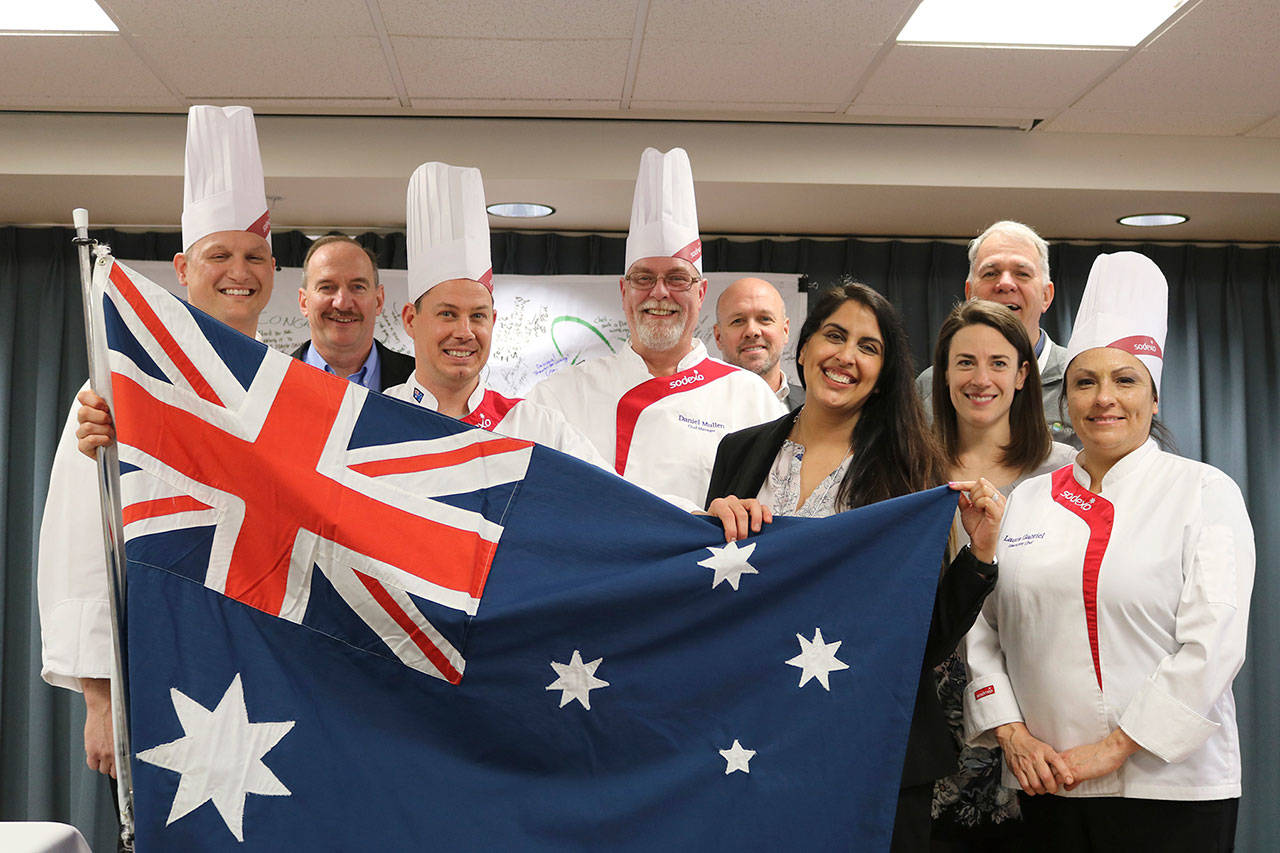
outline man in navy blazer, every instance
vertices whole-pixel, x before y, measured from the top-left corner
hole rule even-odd
[[[380,283],[375,257],[353,239],[344,235],[329,235],[316,240],[310,247],[303,263],[303,282],[299,292],[299,305],[310,326],[311,338],[290,354],[294,357],[378,392],[403,383],[414,370],[414,357],[393,351],[374,339],[374,327],[384,302],[384,290]]]

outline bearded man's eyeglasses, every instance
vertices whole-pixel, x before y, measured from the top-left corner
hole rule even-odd
[[[660,280],[664,282],[668,291],[679,292],[688,291],[701,278],[695,278],[681,272],[662,275],[655,275],[648,273],[638,273],[626,276],[626,280],[630,282],[633,288],[640,291],[652,290]]]

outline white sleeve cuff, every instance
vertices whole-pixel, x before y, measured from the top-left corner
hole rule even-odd
[[[966,744],[985,746],[995,746],[993,729],[1006,723],[1022,721],[1023,717],[1014,695],[1009,677],[1002,672],[973,680],[964,688],[964,735]]]
[[[110,628],[110,614],[108,601],[86,599],[69,599],[58,603],[52,612],[50,624],[44,625],[42,631],[42,677],[50,685],[80,691],[79,678],[110,678],[113,652]]]
[[[1153,678],[1148,678],[1120,717],[1119,725],[1133,740],[1146,750],[1166,762],[1172,763],[1184,760],[1201,747],[1220,725],[1204,717],[1157,687]]]

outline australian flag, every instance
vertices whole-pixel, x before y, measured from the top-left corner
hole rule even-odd
[[[327,375],[224,327],[121,265],[108,263],[98,277],[120,448],[128,574],[127,647],[138,850],[887,849],[935,585],[955,498],[937,489],[821,520],[780,519],[758,536],[726,546],[719,525],[677,509],[610,474],[546,448],[471,427]]]

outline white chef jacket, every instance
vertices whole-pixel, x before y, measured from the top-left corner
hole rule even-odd
[[[468,399],[467,406],[468,414],[458,420],[510,437],[538,443],[573,456],[607,470],[612,470],[588,439],[563,418],[560,413],[517,398],[506,398],[487,387],[481,380]],[[386,395],[420,405],[433,411],[438,411],[438,401],[433,394],[420,384],[413,374],[406,382],[385,390]]]
[[[1031,734],[1060,751],[1101,740],[1118,726],[1142,747],[1113,774],[1084,782],[1062,797],[1113,796],[1175,800],[1213,800],[1240,796],[1240,751],[1231,684],[1243,661],[1255,558],[1252,529],[1239,488],[1229,477],[1211,466],[1163,452],[1150,439],[1107,471],[1098,496],[1088,490],[1089,476],[1078,463],[1025,482],[1013,492],[1004,517],[998,550],[999,580],[963,645],[971,680],[965,691],[965,727],[967,740],[993,745],[995,726],[1024,720]],[[1005,766],[1003,784],[1017,788],[1016,779]]]
[[[78,403],[73,403],[56,450],[40,532],[37,572],[37,593],[41,630],[42,678],[52,685],[80,691],[79,678],[109,678],[112,666],[112,650],[107,573],[98,495],[96,462],[78,452],[76,435]]]
[[[558,411],[587,437],[615,471],[629,481],[656,494],[679,497],[700,508],[704,502],[719,441],[724,434],[773,420],[787,412],[767,383],[754,373],[708,357],[704,343],[694,338],[692,351],[679,361],[677,374],[656,379],[630,344],[614,354],[565,368],[533,387],[526,400]]]

